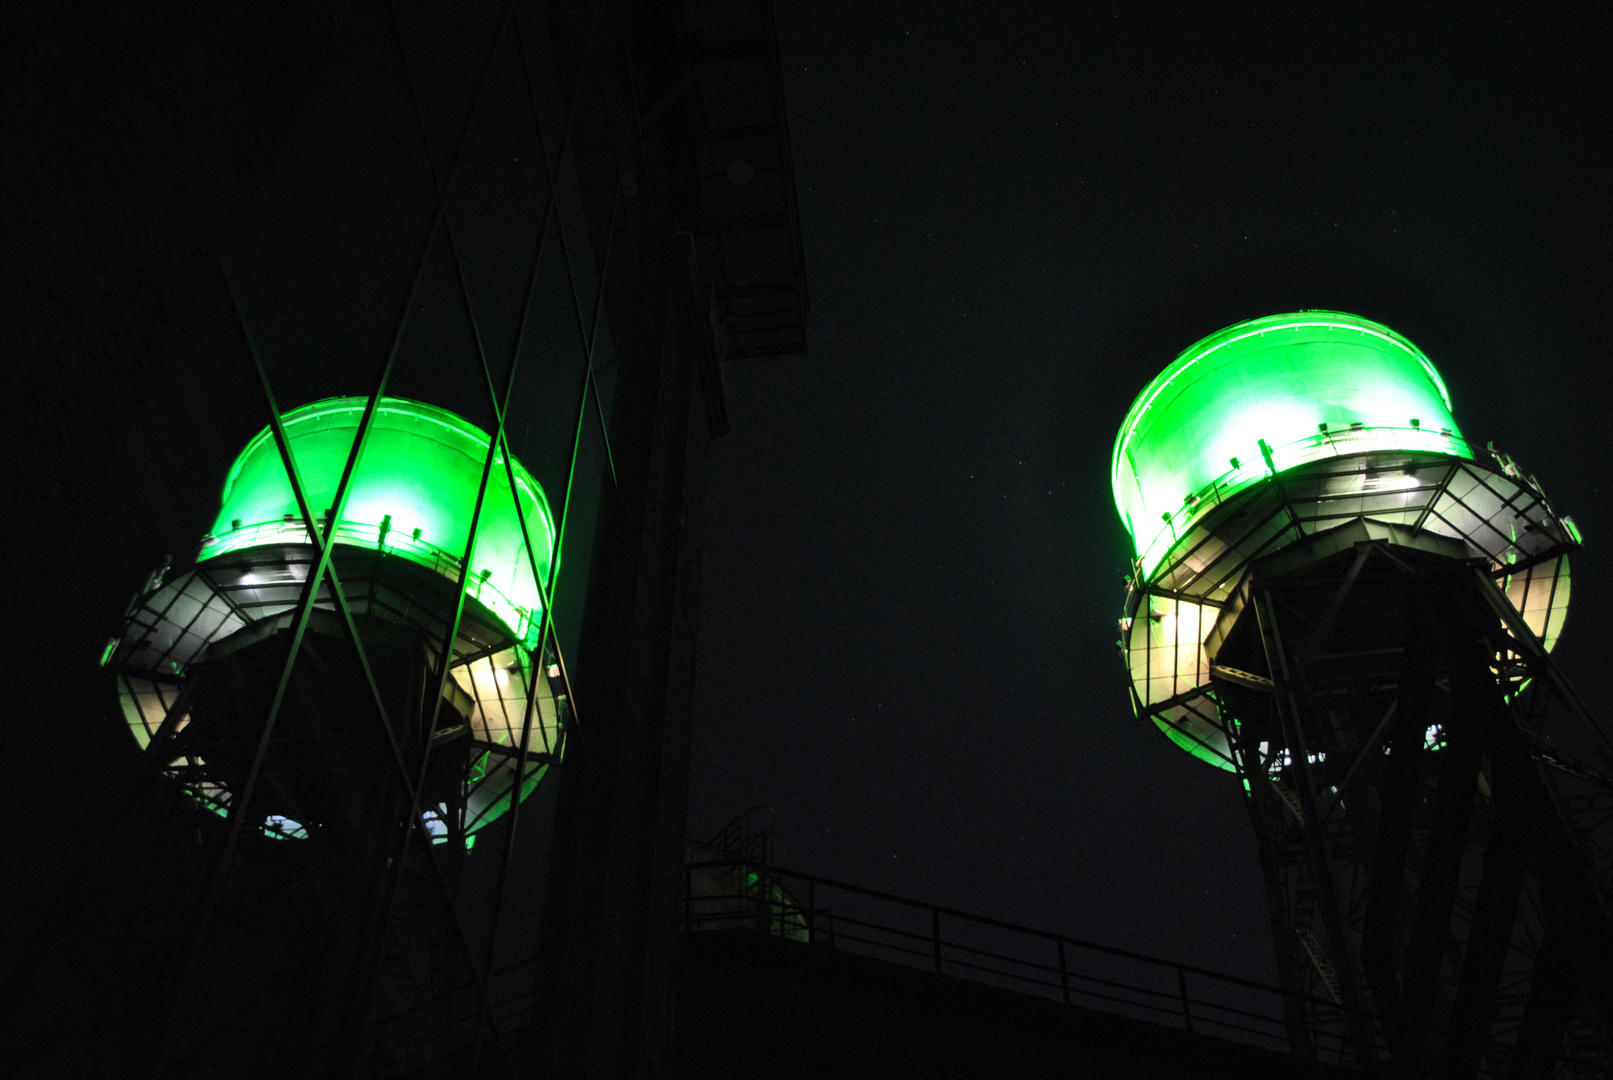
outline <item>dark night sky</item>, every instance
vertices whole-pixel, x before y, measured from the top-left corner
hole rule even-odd
[[[1415,340],[1443,371],[1466,435],[1513,452],[1587,536],[1560,658],[1588,699],[1609,646],[1613,523],[1598,490],[1613,461],[1607,441],[1610,87],[1613,23],[1604,9],[1275,8],[781,3],[777,9],[812,302],[809,355],[729,365],[733,433],[714,445],[702,603],[690,832],[706,836],[752,804],[775,808],[778,861],[789,867],[1182,960],[1271,978],[1271,948],[1252,834],[1234,780],[1192,760],[1131,718],[1113,642],[1128,548],[1107,488],[1112,438],[1134,395],[1185,346],[1232,321],[1299,308],[1338,308],[1384,322]],[[13,831],[11,864],[42,864],[56,836],[64,859],[132,767],[109,685],[92,666],[128,595],[167,551],[183,551],[208,525],[227,461],[264,419],[211,268],[173,288],[198,313],[112,472],[84,498],[91,511],[55,552],[39,590],[58,718],[25,731],[17,760],[38,760],[61,737],[86,748],[73,770],[92,780],[51,829]],[[361,391],[431,201],[388,35],[374,53],[341,70],[307,115],[228,245],[287,408],[327,393]],[[454,41],[446,9],[407,8],[431,120],[445,139],[474,69],[476,26]],[[438,361],[467,346],[444,306],[423,305],[396,390],[472,412]],[[514,120],[482,147],[475,174],[490,207],[519,202],[536,169]],[[459,217],[488,305],[521,252],[500,244],[517,230],[500,211]],[[31,769],[16,789],[37,804],[54,798],[58,771]],[[440,260],[427,276],[431,295],[453,295]],[[5,904],[46,896],[49,873]],[[520,101],[502,101],[488,115],[518,116]]]
[[[1588,540],[1559,657],[1587,691],[1610,644],[1606,620],[1613,565],[1601,542],[1613,529],[1598,488],[1609,465],[1605,344],[1609,325],[1609,19],[1603,10],[1199,8],[780,4],[779,22],[813,306],[810,355],[729,366],[735,431],[715,446],[702,610],[691,833],[705,835],[753,803],[775,808],[778,858],[784,865],[1055,930],[1258,976],[1274,974],[1255,846],[1233,779],[1191,760],[1130,716],[1113,642],[1128,548],[1107,487],[1112,439],[1134,395],[1187,344],[1237,320],[1305,307],[1347,310],[1384,322],[1415,340],[1445,374],[1464,433],[1514,453],[1581,524]]]

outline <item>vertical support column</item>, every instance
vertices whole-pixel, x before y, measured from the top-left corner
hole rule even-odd
[[[1399,676],[1395,716],[1385,742],[1390,755],[1378,792],[1381,804],[1368,881],[1368,896],[1360,949],[1361,962],[1377,1009],[1383,1018],[1392,1057],[1408,1054],[1407,1037],[1399,1020],[1401,988],[1395,957],[1395,944],[1405,883],[1405,866],[1411,843],[1411,829],[1418,801],[1425,750],[1425,731],[1431,719],[1439,657],[1435,627],[1430,611],[1432,601],[1425,584],[1409,601],[1404,655]]]
[[[1358,1063],[1369,1066],[1376,1058],[1375,1040],[1362,1008],[1350,939],[1346,934],[1311,771],[1310,753],[1297,693],[1291,675],[1269,590],[1262,589],[1255,594],[1256,613],[1276,693],[1275,707],[1284,740],[1289,749],[1302,782],[1297,785],[1317,894],[1333,954],[1332,960],[1339,973],[1344,1006]]]
[[[1246,789],[1246,807],[1257,838],[1260,862],[1281,988],[1284,992],[1283,1009],[1290,1054],[1309,1060],[1317,1058],[1311,1023],[1294,974],[1298,963],[1293,926],[1284,916],[1286,904],[1275,838],[1281,831],[1281,810],[1273,805],[1273,794],[1266,780],[1257,750],[1244,740],[1245,727],[1228,726],[1229,747]]]
[[[667,291],[660,292],[656,317],[645,321],[660,333],[624,355],[617,392],[619,487],[608,494],[578,666],[578,691],[586,719],[570,741],[560,781],[555,836],[534,995],[534,1051],[542,1075],[604,1078],[662,1075],[667,1071],[685,825],[699,580],[709,432],[690,350]]]

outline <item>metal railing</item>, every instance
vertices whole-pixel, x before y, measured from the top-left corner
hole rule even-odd
[[[684,868],[683,928],[688,931],[743,928],[840,953],[867,956],[930,971],[942,978],[957,978],[1287,1053],[1292,1052],[1329,1062],[1353,1064],[1344,1010],[1334,1001],[1301,995],[1259,982],[807,874],[736,860],[691,863]]]
[[[1325,1062],[1352,1065],[1345,1011],[1333,1001],[1291,993],[1264,983],[752,861],[726,859],[686,864],[679,923],[686,932],[737,929],[781,938],[831,954],[855,955],[896,962],[947,979],[958,979]],[[378,1056],[385,1061],[409,1027],[436,1017],[446,1045],[465,1046],[474,1035],[475,995],[468,983],[382,1020],[376,1033]],[[520,1027],[530,1015],[535,956],[497,967],[488,978],[488,989],[500,1027]]]
[[[479,1010],[475,990],[468,980],[460,980],[450,988],[424,1001],[416,1003],[378,1021],[374,1031],[374,1075],[391,1075],[406,1057],[404,1049],[414,1028],[434,1028],[431,1034],[441,1048],[454,1049],[467,1047],[477,1036]],[[536,955],[497,966],[488,973],[486,983],[493,1019],[501,1031],[508,1032],[527,1026],[531,1018]],[[485,1018],[479,1033],[485,1039],[488,1034]]]
[[[1180,507],[1172,511],[1146,544],[1134,535],[1145,576],[1151,577],[1160,560],[1203,514],[1259,482],[1302,465],[1379,450],[1419,452],[1479,461],[1484,454],[1496,462],[1498,468],[1523,482],[1523,474],[1493,449],[1476,447],[1451,429],[1415,426],[1352,424],[1336,429],[1322,427],[1316,432],[1277,446],[1268,446],[1259,439],[1265,461],[1253,457],[1232,467],[1196,491],[1186,495]]]

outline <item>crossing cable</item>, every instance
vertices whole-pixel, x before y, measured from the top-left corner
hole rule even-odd
[[[239,301],[239,297],[226,265],[224,275],[234,303],[239,327],[257,373],[269,412],[271,430],[301,515],[317,547],[326,542],[316,528],[312,508],[291,451],[272,386]],[[390,753],[393,768],[408,794],[414,795],[415,790],[381,691],[366,652],[347,597],[333,561],[327,569],[331,579],[331,593],[359,659]],[[417,812],[409,815],[407,828],[418,833],[426,847],[425,857],[439,894],[454,921],[460,946],[469,960],[470,948],[467,936],[452,904],[451,892],[441,867],[431,851],[430,837],[422,815]]]
[[[473,1074],[480,1055],[481,1029],[484,1018],[493,1026],[495,1037],[499,1037],[496,1021],[491,1015],[485,980],[490,970],[523,791],[537,684],[553,628],[553,586],[575,470],[575,444],[580,435],[580,415],[560,526],[551,539],[547,572],[540,573],[521,503],[507,436],[507,420],[536,289],[537,276],[552,221],[555,228],[570,287],[579,332],[588,362],[585,372],[584,403],[592,373],[592,342],[583,326],[579,300],[556,204],[565,147],[578,110],[582,83],[580,79],[564,118],[560,151],[551,168],[543,142],[541,120],[532,91],[529,68],[513,3],[506,11],[506,20],[514,23],[521,64],[532,103],[542,166],[549,185],[501,400],[496,389],[450,217],[443,213],[444,234],[475,345],[495,424],[473,514],[461,575],[454,619],[446,637],[439,680],[444,685],[448,676],[446,663],[462,615],[478,527],[492,468],[502,451],[506,476],[534,582],[539,587],[542,606],[537,647],[530,663],[534,673],[529,685],[518,756],[515,784],[511,791],[511,815],[499,869],[495,904],[482,971],[475,972],[478,1002],[473,1040]],[[395,5],[389,5],[395,40],[417,120],[429,174],[442,202],[445,197]],[[558,640],[554,648],[572,714],[576,709]],[[435,734],[440,711],[440,684],[427,732]],[[584,54],[585,62],[592,45],[598,10],[596,1]],[[430,752],[429,733],[420,772],[423,780]],[[395,870],[387,894],[388,910],[398,877]],[[374,993],[373,973],[365,990],[366,998]],[[505,24],[500,22],[499,41]]]
[[[353,473],[365,447],[375,413],[393,372],[412,305],[446,208],[446,194],[467,141],[487,85],[498,44],[496,39],[482,72],[482,78],[468,112],[446,180],[438,196],[432,222],[423,239],[409,287],[398,310],[391,341],[369,397],[334,496],[316,563],[303,585],[288,654],[269,707],[262,732],[241,790],[232,794],[223,844],[210,873],[205,898],[195,920],[191,945],[165,1021],[153,1070],[160,1075],[173,1055],[177,1015],[194,980],[211,926],[222,900],[229,862],[237,847],[280,709],[284,700],[320,586],[327,576],[336,523],[342,519]]]

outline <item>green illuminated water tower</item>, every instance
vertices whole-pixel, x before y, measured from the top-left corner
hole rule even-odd
[[[1409,1075],[1603,1075],[1610,1057],[1603,961],[1608,958],[1606,807],[1613,783],[1613,747],[1550,660],[1566,616],[1578,529],[1510,457],[1464,438],[1439,371],[1413,343],[1386,327],[1348,313],[1308,311],[1241,322],[1194,343],[1140,393],[1119,431],[1111,469],[1114,499],[1137,550],[1119,630],[1134,710],[1194,757],[1237,775],[1258,839],[1294,1051],[1366,1070],[1385,1062]]]
[[[287,664],[300,596],[318,556],[272,430],[264,429],[239,455],[225,479],[216,523],[190,560],[158,570],[132,603],[121,636],[108,645],[107,664],[115,672],[124,716],[136,741],[196,800],[224,815],[246,784],[272,701],[280,704],[245,814],[268,835],[297,839],[314,832],[349,849],[409,816],[394,777],[397,753],[424,778],[415,808],[437,842],[474,843],[475,833],[510,807],[520,771],[520,796],[534,789],[557,752],[565,697],[550,684],[561,673],[553,656],[534,661],[557,553],[553,519],[542,489],[519,463],[490,452],[490,436],[451,412],[418,402],[387,398],[379,401],[331,537],[331,558],[364,649],[358,653],[326,578],[318,588],[297,663]],[[286,446],[323,532],[367,404],[365,398],[336,398],[310,404],[280,418]],[[395,752],[378,717],[370,687],[371,678],[390,716]],[[467,575],[462,568],[474,517],[477,528]]]

